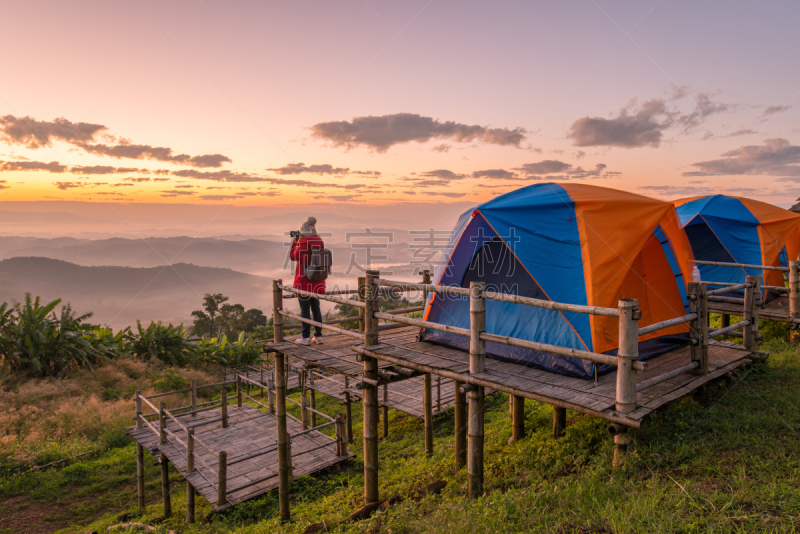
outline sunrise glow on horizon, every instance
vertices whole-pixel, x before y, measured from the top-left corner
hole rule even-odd
[[[234,204],[239,206],[378,205],[478,203],[532,183],[577,181],[667,199],[713,193],[747,196],[787,207],[800,195],[800,130],[797,126],[798,71],[793,69],[798,6],[707,5],[658,3],[482,6],[424,2],[326,5],[242,3],[234,9],[222,3],[200,2],[108,4],[97,1],[68,6],[27,2],[6,6],[12,19],[37,21],[37,26],[15,25],[0,35],[5,70],[25,74],[6,78],[0,86],[0,202],[72,201],[140,203]]]

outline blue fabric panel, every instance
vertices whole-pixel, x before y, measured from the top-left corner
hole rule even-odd
[[[512,250],[521,263],[551,300],[566,303],[586,305],[587,300],[580,239],[573,202],[566,191],[557,184],[548,183],[532,185],[498,197],[478,207],[480,212]],[[593,350],[589,316],[585,314],[565,313],[565,317],[578,334],[571,343],[563,346],[586,350]]]
[[[696,259],[711,261],[730,261],[741,263],[761,265],[763,261],[758,230],[759,221],[738,199],[722,195],[713,195],[687,203],[676,209],[690,239]],[[762,270],[699,265],[702,280],[736,283],[743,283],[747,274],[760,275]],[[712,245],[708,242],[698,242],[696,238],[699,233],[706,233],[700,228],[693,228],[706,224],[718,241],[718,245]],[[720,257],[720,244],[733,260],[713,259]]]
[[[654,234],[661,244],[672,271],[675,276],[675,280],[686,312],[688,314],[689,307],[688,296],[686,290],[686,283],[683,274],[675,257],[673,249],[668,239],[659,225],[654,231]]]

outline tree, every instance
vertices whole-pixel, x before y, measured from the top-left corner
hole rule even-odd
[[[224,304],[219,310],[217,330],[219,336],[224,334],[230,339],[235,339],[240,331],[244,331],[244,324],[243,317],[245,313],[243,305],[239,304]]]
[[[194,319],[192,330],[194,335],[212,338],[218,336],[218,332],[217,317],[221,312],[220,304],[226,302],[230,299],[220,293],[215,294],[206,294],[203,300],[204,310],[194,310],[191,314]]]
[[[267,318],[263,312],[258,309],[250,309],[245,312],[243,318],[244,332],[252,333],[258,326],[267,326]]]

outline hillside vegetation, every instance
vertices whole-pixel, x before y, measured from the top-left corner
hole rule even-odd
[[[785,327],[764,322],[765,348],[772,357],[728,383],[719,381],[697,399],[688,398],[667,408],[655,422],[632,434],[634,442],[624,469],[611,470],[612,442],[602,421],[569,412],[566,436],[556,442],[551,435],[551,407],[531,401],[526,402],[526,439],[509,446],[508,396],[496,394],[487,401],[486,494],[476,501],[466,499],[466,472],[453,472],[453,415],[445,414],[435,420],[435,455],[425,457],[421,422],[390,410],[390,437],[380,443],[380,495],[392,503],[367,520],[338,524],[362,504],[361,409],[354,409],[356,440],[351,449],[358,456],[343,467],[292,481],[292,523],[281,525],[277,518],[277,497],[273,492],[215,515],[203,499],[198,499],[198,524],[186,527],[184,512],[185,486],[173,471],[173,518],[163,522],[157,466],[147,461],[147,514],[132,520],[155,525],[156,532],[251,533],[282,532],[546,532],[551,533],[796,532],[800,521],[800,442],[795,430],[800,426],[800,351],[788,342]],[[187,379],[211,380],[191,369],[172,370],[159,361],[145,363],[120,359],[91,373],[82,371],[65,381],[35,380],[17,386],[5,410],[39,409],[44,425],[25,432],[52,436],[53,449],[25,449],[23,438],[0,481],[0,532],[50,532],[59,528],[68,533],[100,532],[135,515],[135,448],[121,429],[133,414],[132,387],[154,391]],[[10,474],[88,449],[93,455],[18,476]],[[329,415],[344,411],[338,402],[319,395],[318,406]],[[419,489],[438,481],[447,483],[441,493],[426,494]],[[76,406],[98,406],[85,424]],[[103,394],[107,384],[124,384]],[[168,399],[171,407],[186,399]]]

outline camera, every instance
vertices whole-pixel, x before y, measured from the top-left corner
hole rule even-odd
[[[294,230],[289,232],[290,237],[294,239],[299,238],[301,237],[301,233],[298,231],[294,231]]]

